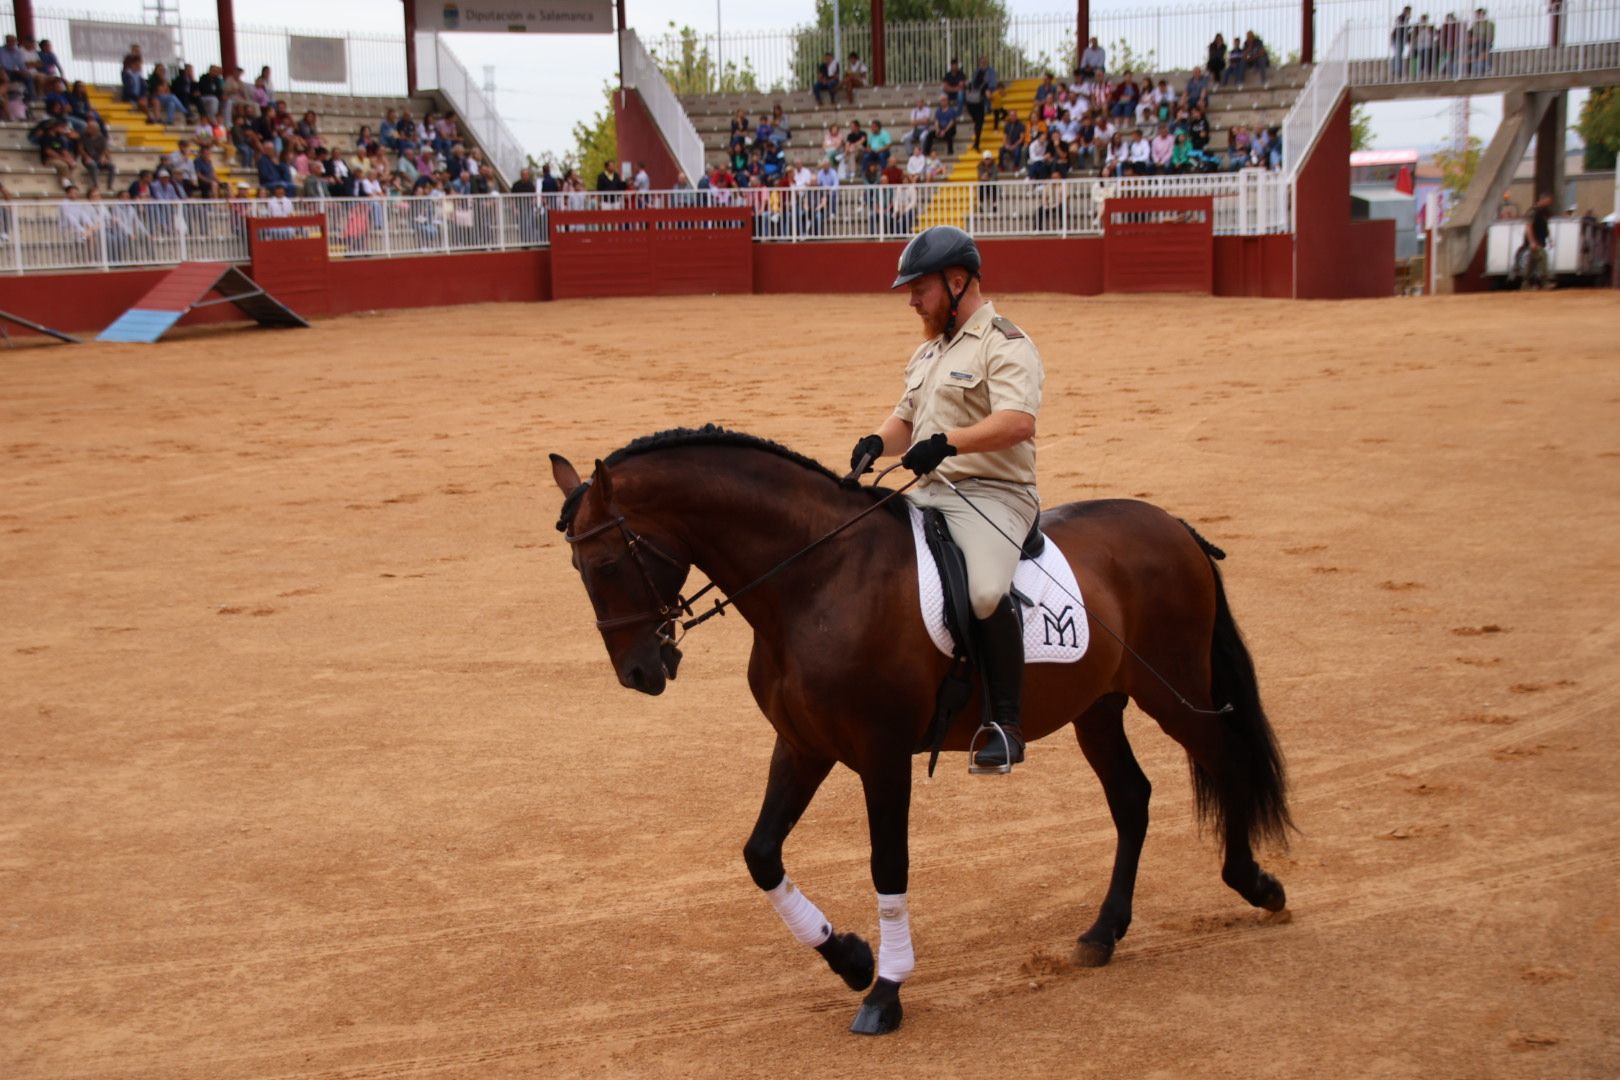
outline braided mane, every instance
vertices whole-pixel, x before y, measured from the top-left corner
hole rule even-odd
[[[697,446],[733,447],[761,451],[786,460],[842,486],[842,478],[820,463],[774,441],[746,433],[730,430],[714,424],[707,424],[699,428],[674,428],[641,436],[608,455],[604,463],[610,467],[626,460],[661,450]],[[566,497],[557,525],[558,531],[566,531],[590,484],[588,479]],[[874,500],[886,493],[885,489],[847,485],[846,490],[868,491]],[[895,512],[903,514],[905,509],[901,500],[896,500],[888,505]]]

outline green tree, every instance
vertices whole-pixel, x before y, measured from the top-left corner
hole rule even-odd
[[[1478,136],[1470,136],[1465,149],[1461,151],[1451,150],[1435,151],[1434,160],[1441,170],[1442,186],[1459,199],[1467,190],[1472,181],[1481,157],[1483,144]]]
[[[1351,130],[1351,151],[1357,151],[1370,149],[1374,138],[1371,115],[1366,105],[1359,103],[1353,106],[1350,120]]]
[[[612,106],[612,98],[615,88],[611,82],[605,81],[603,85],[604,105],[589,121],[577,122],[571,127],[576,147],[563,159],[575,161],[582,179],[589,188],[606,162],[618,160],[616,134],[616,120]]]
[[[1620,87],[1594,88],[1583,106],[1575,129],[1585,142],[1584,165],[1589,170],[1607,170],[1615,168],[1620,149]]]
[[[665,39],[661,51],[656,47],[649,52],[675,94],[682,95],[713,93],[756,93],[760,91],[756,74],[750,60],[745,58],[740,69],[735,62],[727,61],[721,71],[711,55],[708,45],[701,43],[697,31],[691,26],[676,27],[675,22],[669,22],[671,35]]]

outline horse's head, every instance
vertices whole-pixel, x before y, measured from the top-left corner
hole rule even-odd
[[[572,549],[572,563],[581,575],[607,649],[621,684],[649,695],[662,694],[667,680],[674,680],[682,655],[673,640],[684,602],[679,594],[691,566],[672,542],[635,528],[614,500],[612,475],[600,460],[590,481],[582,481],[576,469],[564,458],[554,454],[550,456],[554,478],[565,497],[559,525]]]

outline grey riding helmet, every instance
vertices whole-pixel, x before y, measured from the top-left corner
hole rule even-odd
[[[897,275],[890,288],[898,288],[928,273],[941,272],[951,267],[963,267],[973,277],[978,277],[981,265],[980,255],[972,237],[961,229],[946,224],[928,228],[911,239],[900,255]]]

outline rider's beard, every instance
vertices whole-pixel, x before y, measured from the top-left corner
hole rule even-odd
[[[925,339],[931,339],[944,334],[948,313],[947,304],[941,303],[932,310],[918,313],[923,323]]]

